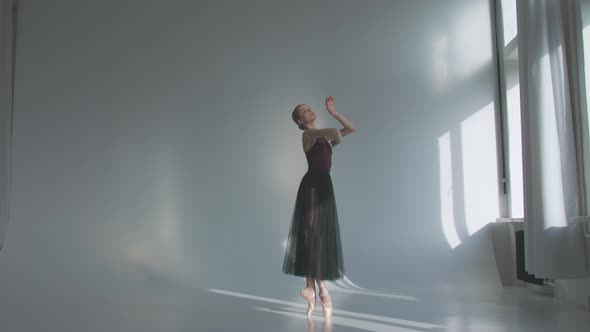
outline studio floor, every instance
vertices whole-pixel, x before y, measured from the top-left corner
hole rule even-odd
[[[217,288],[176,289],[150,293],[133,288],[92,296],[61,296],[52,291],[34,297],[18,295],[18,290],[13,289],[9,298],[0,299],[0,319],[2,331],[41,331],[45,332],[70,331],[142,331],[319,331],[367,331],[386,332],[427,331],[504,331],[508,332],[523,331],[539,332],[543,331],[586,332],[590,330],[590,314],[585,308],[557,301],[548,295],[522,288],[512,288],[500,290],[493,295],[477,296],[429,296],[428,291],[417,294],[370,291],[365,289],[344,288],[333,284],[331,290],[335,309],[333,317],[324,320],[319,302],[313,315],[309,320],[305,314],[305,306],[294,290],[292,297],[286,293],[281,297],[276,289],[265,294],[243,291],[229,287]]]

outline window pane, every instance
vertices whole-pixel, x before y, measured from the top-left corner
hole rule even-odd
[[[587,105],[590,105],[590,0],[582,0],[582,12],[583,34],[583,40],[585,67],[585,74]],[[590,116],[588,116],[589,126],[590,128]]]
[[[507,134],[507,143],[506,164],[508,168],[507,181],[509,196],[509,216],[513,218],[524,218],[523,171],[521,122],[520,105],[520,90],[518,74],[518,51],[515,39],[517,35],[517,23],[516,0],[501,0],[504,38],[504,68],[503,68],[506,87],[505,95],[506,99],[505,122]]]
[[[520,104],[520,87],[518,84],[507,90],[507,114],[508,136],[509,182],[510,192],[510,216],[513,218],[524,218],[523,176],[522,157],[522,144],[521,127]]]
[[[501,0],[502,8],[502,13],[504,36],[504,46],[505,46],[516,37],[517,33],[517,19],[516,4],[516,0]]]

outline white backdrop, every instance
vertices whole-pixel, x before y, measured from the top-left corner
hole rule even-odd
[[[296,103],[308,103],[319,113],[322,127],[338,124],[322,112],[325,95],[334,95],[338,111],[353,121],[358,130],[335,149],[332,175],[339,212],[347,277],[360,286],[415,294],[416,290],[493,289],[500,287],[486,224],[496,219],[498,208],[494,128],[495,70],[492,60],[490,4],[487,0],[405,1],[272,1],[41,1],[23,0],[20,11],[17,62],[12,218],[5,247],[0,254],[0,303],[27,294],[38,296],[73,293],[91,296],[118,294],[130,284],[140,290],[182,285],[282,296],[301,286],[304,281],[281,274],[283,251],[298,183],[306,168],[299,132],[289,117]]]
[[[5,237],[9,219],[10,184],[11,172],[10,168],[11,162],[11,138],[12,134],[11,125],[12,116],[13,70],[15,22],[13,13],[14,5],[14,0],[2,0],[0,3],[0,249],[2,248]]]

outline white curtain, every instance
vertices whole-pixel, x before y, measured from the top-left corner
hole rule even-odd
[[[562,279],[588,276],[587,260],[582,225],[570,222],[576,218],[588,214],[587,196],[588,186],[588,135],[584,77],[583,47],[580,0],[517,0],[517,7],[522,120],[525,200],[525,258],[527,271],[541,278]]]
[[[0,0],[0,249],[2,248],[6,234],[9,216],[10,187],[11,171],[11,150],[12,124],[13,86],[14,42],[15,35],[16,11],[17,0]]]

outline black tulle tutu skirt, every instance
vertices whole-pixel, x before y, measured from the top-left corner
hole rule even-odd
[[[323,280],[338,280],[344,275],[344,268],[336,204],[330,172],[311,170],[306,173],[301,181],[297,195],[287,243],[283,267],[283,273]]]

